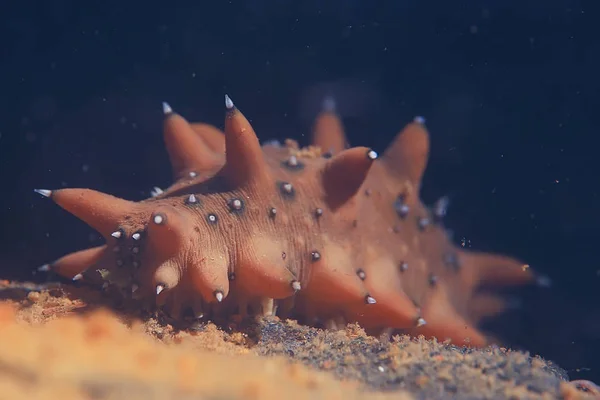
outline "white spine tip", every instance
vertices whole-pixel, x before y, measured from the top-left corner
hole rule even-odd
[[[418,318],[416,322],[416,326],[419,327],[423,326],[427,324],[426,320],[424,318],[420,317],[421,318]]]
[[[173,109],[172,108],[167,102],[164,102],[162,103],[163,113],[166,115],[173,113]]]
[[[225,105],[228,110],[230,110],[234,108],[234,105],[230,97],[226,94],[225,97]]]
[[[159,225],[163,223],[164,221],[164,217],[160,214],[158,214],[154,216],[153,221],[155,224]]]
[[[51,270],[51,265],[49,264],[45,264],[37,268],[37,270],[43,272],[47,272]]]
[[[83,275],[80,273],[76,274],[72,279],[74,281],[78,281],[83,279]]]
[[[370,150],[369,152],[368,150],[367,157],[371,160],[376,160],[378,157],[378,153],[376,151],[372,150]]]
[[[117,239],[122,237],[122,232],[120,231],[116,231],[112,233],[111,234],[112,237]]]
[[[222,302],[224,298],[224,294],[220,291],[216,291],[214,295],[215,297],[218,302]]]
[[[160,188],[155,186],[151,191],[151,195],[152,197],[156,197],[164,193],[164,191]]]
[[[323,111],[328,112],[335,112],[336,110],[336,103],[335,99],[331,96],[326,96],[328,97],[325,97],[322,103],[322,107]]]
[[[132,283],[131,289],[131,293],[135,293],[139,288],[139,286],[138,285],[134,283],[133,285]]]
[[[299,291],[301,290],[301,286],[300,282],[296,281],[292,281],[291,286],[294,291]]]
[[[159,295],[165,288],[165,286],[160,284],[156,286],[156,295]]]
[[[138,240],[141,238],[141,234],[138,232],[137,232],[132,235],[132,239],[137,241]]]
[[[416,123],[424,125],[426,121],[424,117],[422,116],[415,116],[413,120]]]
[[[369,304],[375,304],[377,303],[376,299],[369,295],[369,296],[366,297],[366,303]]]
[[[45,197],[50,197],[52,195],[52,191],[51,190],[43,189],[34,189],[34,193],[35,192]]]

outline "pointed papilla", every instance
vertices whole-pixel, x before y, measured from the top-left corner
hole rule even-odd
[[[239,252],[236,256],[236,264],[234,269],[236,276],[236,281],[242,282],[243,286],[242,290],[248,295],[266,297],[280,299],[288,297],[294,294],[295,290],[292,283],[297,279],[287,268],[285,260],[282,256],[283,242],[267,236],[255,235],[246,245],[240,248]]]
[[[225,141],[226,145],[226,165],[224,170],[224,174],[228,182],[234,187],[238,187],[256,184],[269,181],[269,170],[264,158],[264,154],[257,136],[249,121],[245,117],[233,104],[230,98],[226,95]]]
[[[49,269],[54,272],[66,278],[71,279],[77,275],[82,273],[97,263],[105,253],[107,246],[105,245],[82,250],[68,254],[49,264]]]
[[[183,264],[181,255],[186,253],[188,245],[193,229],[188,220],[175,208],[168,206],[164,206],[157,209],[152,213],[148,222],[146,231],[147,249],[143,263],[147,272],[151,277],[151,283],[147,278],[142,279],[143,287],[147,287],[156,294],[158,304],[163,305],[170,290],[174,289],[181,281]]]
[[[521,285],[532,283],[535,279],[535,274],[527,264],[513,258],[507,256],[485,253],[465,251],[459,251],[459,258],[460,267],[464,272],[465,275],[471,275],[475,285],[482,285],[488,284],[496,286]]]
[[[419,122],[412,122],[405,127],[396,137],[384,153],[382,159],[388,169],[399,178],[406,179],[418,186],[422,179],[427,164],[429,152],[429,135],[424,125]]]
[[[418,318],[418,311],[414,305],[406,295],[401,291],[378,291],[369,289],[369,294],[378,301],[375,304],[369,305],[367,309],[362,309],[353,317],[361,326],[370,327],[404,329],[414,326],[415,319]]]
[[[192,285],[200,294],[206,303],[220,302],[217,297],[220,292],[223,299],[227,297],[230,289],[228,272],[229,270],[229,260],[224,254],[216,255],[207,254],[202,256],[198,255],[194,257],[190,257],[187,264],[187,268],[191,281]]]
[[[319,261],[313,263],[310,268],[306,286],[300,293],[303,299],[309,306],[318,310],[322,308],[340,310],[351,309],[357,312],[364,311],[366,295],[369,295],[362,281],[352,268],[353,262],[350,256],[350,250],[339,245],[331,243],[324,246],[327,250],[321,253]]]
[[[418,310],[402,289],[400,281],[396,272],[397,268],[396,264],[391,260],[381,260],[367,263],[369,267],[364,273],[365,285],[372,296],[377,299],[377,303],[369,307],[369,312],[364,314],[358,321],[368,326],[373,326],[390,327],[400,329],[408,328],[413,326],[415,321],[419,316]]]
[[[152,214],[148,223],[147,232],[148,248],[152,250],[154,258],[160,260],[166,260],[185,250],[185,247],[193,236],[193,226],[190,219],[185,218],[178,210],[170,206],[164,206],[155,210]]]
[[[157,295],[170,290],[175,288],[179,283],[181,279],[181,269],[174,259],[169,259],[164,262],[157,267],[154,273],[153,280],[153,287]]]
[[[320,147],[323,153],[330,152],[333,156],[347,148],[347,139],[340,119],[333,109],[328,107],[320,113],[315,122],[312,135],[312,144]]]
[[[111,233],[115,231],[122,220],[129,214],[135,211],[139,208],[138,204],[130,201],[125,200],[100,192],[89,189],[62,189],[52,191],[50,197],[61,207],[85,222],[100,233],[106,238],[110,237]]]
[[[336,209],[351,199],[358,191],[365,180],[373,162],[376,157],[373,151],[366,147],[355,147],[343,151],[328,161],[323,168],[322,173],[323,186],[326,194],[326,199],[329,205],[332,209]]]
[[[173,112],[169,112],[165,117],[164,124],[164,139],[171,163],[174,177],[178,179],[189,176],[190,173],[201,174],[215,172],[221,168],[224,162],[223,158],[211,148],[202,136],[198,134],[182,116]]]
[[[485,336],[468,322],[455,310],[447,296],[443,285],[439,285],[431,295],[423,309],[423,317],[426,322],[425,325],[408,330],[413,336],[423,335],[428,338],[436,337],[440,341],[450,339],[454,345],[460,346],[465,345],[469,347],[483,347],[487,344],[487,340]]]

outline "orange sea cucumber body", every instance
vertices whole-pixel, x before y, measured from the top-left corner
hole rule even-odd
[[[311,324],[358,322],[372,332],[390,328],[475,346],[486,345],[486,337],[475,327],[480,318],[501,312],[505,306],[503,299],[487,292],[475,292],[482,285],[509,285],[530,283],[535,275],[519,261],[503,256],[469,252],[452,245],[441,223],[446,206],[444,199],[429,209],[419,199],[419,191],[429,152],[429,136],[420,117],[404,128],[381,157],[366,147],[347,148],[340,118],[330,109],[319,114],[313,131],[313,145],[302,150],[293,142],[261,145],[251,125],[227,96],[224,133],[208,124],[189,123],[165,104],[164,138],[176,181],[167,190],[156,190],[153,197],[140,202],[128,201],[88,189],[37,190],[102,233],[107,244],[73,253],[43,267],[70,278],[98,281],[106,288],[116,288],[127,297],[139,298],[143,304],[164,306],[175,319],[189,311],[198,317],[261,314],[292,316]]]

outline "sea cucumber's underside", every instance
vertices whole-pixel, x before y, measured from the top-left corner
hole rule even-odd
[[[332,326],[356,321],[373,333],[390,328],[473,346],[485,346],[487,338],[475,327],[480,319],[504,311],[506,304],[502,297],[480,288],[531,283],[535,275],[525,264],[504,256],[469,252],[452,245],[441,223],[447,203],[444,199],[427,209],[419,199],[419,191],[429,152],[429,138],[421,118],[407,125],[382,156],[367,147],[347,148],[341,122],[332,109],[324,110],[315,122],[312,146],[301,148],[293,141],[261,145],[251,125],[227,96],[224,132],[204,123],[189,123],[165,104],[164,138],[173,169],[175,183],[166,190],[155,189],[152,197],[137,203],[88,189],[36,190],[102,233],[107,244],[73,253],[40,268],[76,280],[85,279],[119,295],[139,300],[143,307],[161,306],[174,318],[225,318],[262,314],[295,317],[306,323]]]

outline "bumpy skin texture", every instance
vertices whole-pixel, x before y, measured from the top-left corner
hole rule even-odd
[[[313,131],[313,145],[302,150],[292,141],[261,146],[251,125],[227,96],[224,133],[207,124],[189,123],[165,104],[164,138],[176,181],[171,187],[142,202],[128,201],[88,189],[38,190],[103,234],[106,245],[70,254],[44,267],[67,277],[102,282],[105,288],[117,288],[123,295],[140,299],[142,304],[163,306],[176,319],[189,310],[199,317],[230,317],[235,315],[268,314],[297,317],[305,323],[332,326],[355,321],[373,333],[393,329],[473,346],[483,346],[488,341],[475,327],[480,318],[496,314],[505,308],[504,300],[491,293],[476,291],[480,286],[527,284],[535,277],[524,263],[502,256],[469,252],[452,245],[440,221],[446,209],[443,200],[430,209],[419,200],[419,191],[429,152],[429,136],[421,120],[417,119],[405,127],[381,157],[366,147],[347,148],[341,121],[331,109],[319,114]]]

